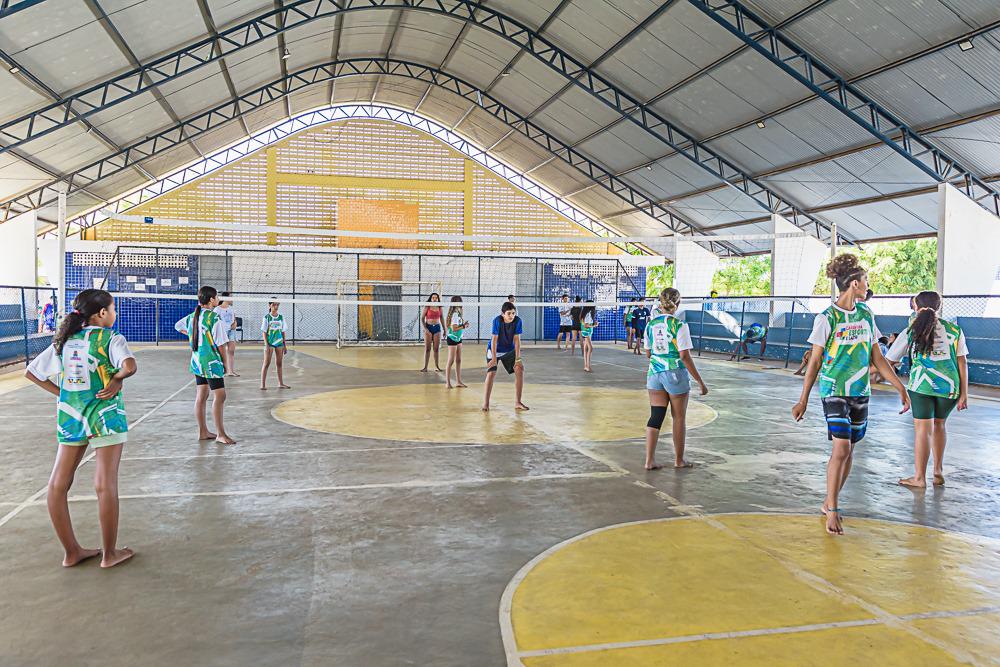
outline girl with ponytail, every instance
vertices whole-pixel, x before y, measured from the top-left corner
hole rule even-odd
[[[944,486],[943,457],[947,439],[946,420],[954,408],[965,410],[968,404],[968,351],[964,334],[959,326],[940,317],[943,297],[937,292],[923,290],[913,298],[915,315],[907,329],[896,338],[887,355],[888,361],[896,363],[906,356],[911,356],[912,364],[907,388],[913,408],[915,439],[915,475],[899,480],[900,485],[916,488],[925,488],[927,467],[931,450],[934,458],[933,485]]]
[[[47,505],[52,523],[65,552],[62,566],[70,567],[92,557],[102,556],[101,567],[109,568],[128,560],[134,553],[129,548],[117,548],[119,503],[118,498],[118,470],[128,427],[121,390],[124,379],[136,374],[137,366],[125,338],[111,329],[116,320],[115,304],[110,293],[97,289],[88,289],[80,292],[74,300],[72,312],[67,314],[54,337],[52,345],[28,365],[25,376],[41,388],[58,397],[57,418],[58,451],[47,489]],[[68,507],[68,493],[88,446],[94,447],[96,456],[95,482],[102,536],[102,549],[84,549],[76,539]]]
[[[871,310],[863,302],[868,296],[868,276],[855,254],[843,254],[828,262],[826,275],[834,280],[840,293],[838,299],[822,313],[816,315],[808,341],[812,346],[799,401],[792,408],[793,419],[800,421],[805,414],[811,389],[818,375],[823,408],[833,449],[828,463],[826,499],[820,511],[826,516],[826,532],[836,535],[843,535],[841,512],[838,506],[838,498],[851,469],[854,445],[864,437],[867,425],[870,390],[870,368],[872,364],[898,391],[902,405],[901,415],[909,409],[910,401],[906,391],[877,345],[880,335]]]
[[[675,459],[674,468],[688,468],[694,466],[684,459],[686,431],[686,418],[691,376],[697,381],[703,396],[708,393],[708,387],[702,379],[690,354],[693,346],[688,325],[674,315],[682,300],[679,291],[673,288],[666,288],[660,292],[658,313],[646,324],[642,344],[650,361],[647,376],[647,388],[649,396],[651,416],[647,423],[645,470],[657,470],[663,468],[655,462],[655,452],[661,427],[666,416],[668,403],[672,419],[672,431]]]
[[[190,372],[195,376],[196,388],[195,414],[199,430],[199,440],[214,440],[219,444],[231,445],[237,443],[225,431],[223,423],[223,413],[226,397],[224,378],[226,367],[222,350],[229,339],[222,318],[213,310],[219,303],[217,290],[210,286],[202,286],[198,293],[198,302],[193,313],[178,321],[174,326],[177,331],[188,337],[191,350]],[[209,431],[205,414],[209,392],[213,395],[212,414],[218,434]]]

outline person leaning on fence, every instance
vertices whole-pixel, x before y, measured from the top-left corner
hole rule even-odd
[[[741,360],[749,359],[749,345],[755,343],[760,343],[761,347],[760,354],[760,359],[763,360],[766,348],[768,331],[768,327],[755,322],[742,334],[741,339],[734,344],[734,350],[730,358],[730,362],[742,353]]]

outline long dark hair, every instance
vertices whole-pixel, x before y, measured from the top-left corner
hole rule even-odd
[[[933,350],[935,334],[938,321],[938,316],[942,303],[942,296],[934,291],[922,291],[914,298],[917,314],[911,326],[911,342],[918,353],[927,354]]]
[[[587,314],[591,314],[592,320],[596,320],[596,310],[595,306],[588,305],[582,307],[580,314],[580,320],[582,321],[586,318]]]
[[[199,289],[198,296],[198,304],[195,309],[192,317],[190,337],[192,351],[197,351],[199,346],[200,328],[200,321],[202,306],[207,304],[213,299],[217,297],[218,292],[214,287],[208,286],[203,286]]]
[[[109,292],[99,289],[86,289],[78,293],[73,302],[73,311],[67,314],[53,338],[52,344],[57,353],[61,354],[64,344],[69,338],[82,330],[87,324],[92,316],[99,314],[102,309],[110,308],[113,303],[113,298]]]

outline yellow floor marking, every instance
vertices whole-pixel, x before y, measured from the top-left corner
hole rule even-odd
[[[996,613],[956,618],[940,618],[915,621],[912,623],[926,633],[947,643],[961,645],[978,660],[985,664],[996,663],[1000,654],[1000,611]]]
[[[395,370],[418,371],[423,367],[424,346],[348,347],[337,349],[335,345],[322,345],[304,344],[293,347],[296,352],[303,353],[335,363],[339,365],[370,370]],[[485,367],[485,344],[464,343],[462,347],[462,369],[481,369]],[[447,345],[442,341],[439,353],[440,368],[445,369],[448,356]],[[434,372],[433,350],[427,367]],[[469,378],[463,378],[468,382]]]
[[[904,632],[880,626],[866,626],[851,628],[832,628],[803,633],[722,639],[644,647],[637,647],[568,655],[558,655],[524,658],[522,663],[528,667],[624,667],[716,665],[732,665],[770,667],[781,665],[828,667],[856,667],[863,664],[918,666],[942,666],[962,664],[937,647],[918,642]]]
[[[881,665],[956,664],[956,656],[1000,656],[1000,634],[995,631],[1000,605],[1000,540],[943,532],[926,527],[848,518],[848,535],[838,539],[825,536],[819,517],[734,514],[635,523],[596,531],[552,548],[519,573],[501,606],[501,623],[511,665],[807,664],[847,664],[877,654]],[[845,594],[811,585],[793,572],[795,567],[826,581]],[[505,607],[511,610],[505,625]]]
[[[28,379],[24,377],[24,368],[18,368],[17,370],[0,375],[0,396],[17,390],[32,384]]]
[[[504,374],[495,383],[491,413],[481,413],[483,390],[481,383],[470,384],[468,389],[448,389],[442,384],[421,384],[348,389],[316,394],[284,402],[272,410],[276,418],[289,424],[323,432],[395,441],[522,444],[556,442],[612,441],[644,437],[649,410],[646,391],[620,388],[532,384],[524,385],[523,401],[532,409],[526,413],[513,410],[514,382]],[[687,414],[688,429],[693,429],[711,422],[717,415],[711,407],[692,399]],[[663,433],[669,433],[669,420],[663,426]]]

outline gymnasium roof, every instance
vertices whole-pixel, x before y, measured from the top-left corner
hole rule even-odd
[[[787,214],[809,232],[826,239],[833,221],[847,242],[925,235],[937,230],[937,183],[974,177],[981,197],[1000,184],[1000,4],[993,0],[742,0],[743,31],[774,26],[777,55],[769,57],[725,26],[734,21],[733,2],[688,0],[177,0],[1,0],[0,13],[0,203],[15,200],[11,213],[40,202],[40,222],[55,220],[54,182],[70,180],[69,216],[77,215],[292,116],[330,103],[376,103],[416,112],[464,136],[596,218],[629,235],[687,232],[732,234],[764,232],[769,208]],[[165,134],[152,150],[124,152],[134,144],[229,103],[231,113]],[[894,149],[899,130],[885,118],[902,121],[911,143]],[[782,60],[815,78],[801,81],[779,66]],[[586,174],[566,161],[569,153],[593,166]],[[878,120],[877,133],[855,121],[858,117]],[[253,103],[237,98],[268,85]],[[506,124],[494,101],[515,112]],[[846,91],[846,111],[836,108],[837,92]],[[96,167],[91,164],[118,153],[121,157]],[[816,95],[821,89],[834,90],[829,100]]]

